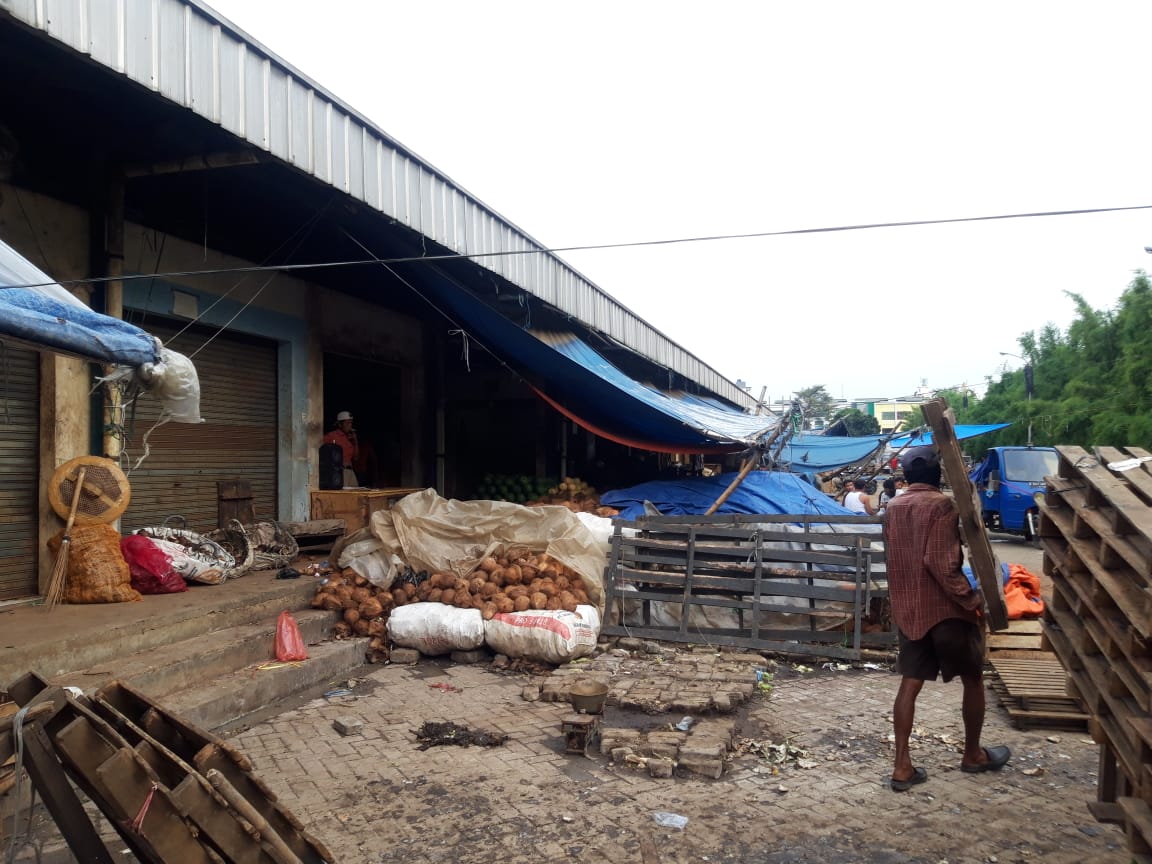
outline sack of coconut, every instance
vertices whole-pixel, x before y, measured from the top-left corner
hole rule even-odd
[[[438,602],[418,602],[396,608],[388,616],[387,627],[388,635],[395,644],[418,650],[423,654],[431,656],[446,654],[456,651],[470,651],[482,646],[485,636],[484,622],[480,610],[473,608],[457,608]]]
[[[74,604],[127,602],[143,600],[141,594],[132,587],[130,569],[121,551],[121,534],[107,523],[74,524],[70,536],[65,588],[61,599],[63,603]],[[58,556],[64,532],[61,531],[47,542],[54,555]]]
[[[508,657],[528,659],[558,665],[592,653],[597,643],[600,629],[600,618],[595,606],[581,604],[572,612],[562,610],[548,611],[530,611],[497,614],[484,622],[484,637],[489,648]]]

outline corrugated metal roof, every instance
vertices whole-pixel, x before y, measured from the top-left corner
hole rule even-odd
[[[0,7],[28,25],[214,123],[289,164],[346,193],[458,254],[484,255],[476,263],[632,349],[726,399],[751,408],[756,402],[742,389],[672,341],[552,254],[491,254],[532,252],[545,248],[266,48],[207,6],[191,0],[2,0]]]

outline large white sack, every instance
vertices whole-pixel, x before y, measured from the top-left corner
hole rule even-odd
[[[492,650],[510,657],[529,659],[558,665],[592,653],[597,643],[600,629],[600,617],[595,607],[588,605],[578,605],[575,612],[559,611],[531,611],[498,614],[484,623],[484,639]]]
[[[435,656],[458,651],[470,651],[481,646],[485,639],[485,628],[481,612],[476,609],[462,609],[437,602],[419,602],[395,608],[390,614],[387,623],[388,637],[397,645],[419,650],[422,654]]]

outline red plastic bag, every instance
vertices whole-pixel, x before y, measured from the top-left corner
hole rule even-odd
[[[276,660],[281,662],[302,661],[308,659],[306,649],[296,621],[291,612],[285,610],[280,613],[277,623],[275,641],[275,650]]]
[[[129,567],[132,588],[142,594],[150,595],[176,593],[188,591],[187,583],[175,569],[171,557],[156,543],[149,537],[134,534],[122,537],[120,541],[121,552]]]

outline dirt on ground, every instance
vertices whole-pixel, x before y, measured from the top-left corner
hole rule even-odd
[[[1014,728],[990,689],[984,742],[1011,746],[1013,760],[998,773],[961,773],[960,684],[929,683],[920,696],[912,742],[913,761],[928,771],[928,781],[903,794],[890,790],[893,698],[898,681],[888,665],[726,652],[718,648],[647,643],[609,646],[594,660],[547,675],[520,674],[426,658],[411,666],[389,666],[371,671],[341,699],[318,699],[236,735],[234,742],[256,761],[261,777],[342,862],[384,864],[531,864],[557,860],[667,864],[695,862],[942,864],[987,864],[1035,862],[1121,864],[1130,860],[1119,828],[1094,822],[1087,805],[1096,798],[1097,747],[1084,731]],[[555,690],[557,676],[606,675],[626,694],[599,717],[602,746],[570,753],[564,733],[572,706],[542,698]],[[415,731],[428,721],[508,736],[499,747],[421,747]],[[733,710],[689,713],[683,709],[705,683]],[[332,731],[339,718],[362,721],[362,734],[343,738]],[[643,711],[627,708],[627,693],[652,690]],[[1011,562],[1032,566],[1012,549]]]

